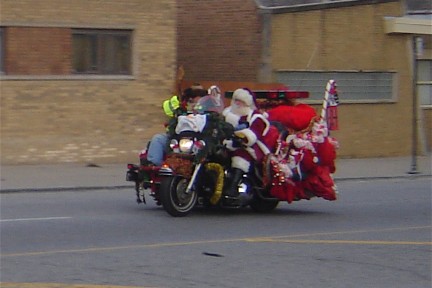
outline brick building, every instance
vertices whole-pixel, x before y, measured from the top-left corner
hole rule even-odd
[[[215,1],[211,0],[199,1],[187,0],[178,2],[178,28],[177,33],[178,63],[184,65],[188,79],[231,81],[258,81],[257,74],[261,60],[262,30],[258,9],[253,0],[223,0]]]
[[[34,6],[36,1],[24,0],[0,0],[0,50],[1,122],[1,164],[72,162],[123,162],[135,160],[139,150],[154,133],[163,130],[163,115],[160,108],[161,101],[171,93],[176,63],[176,0],[75,0],[37,0],[38,10]]]

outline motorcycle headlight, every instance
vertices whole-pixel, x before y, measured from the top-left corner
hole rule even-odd
[[[184,138],[182,139],[180,139],[179,146],[180,151],[186,153],[186,152],[190,152],[193,145],[193,141],[192,139]]]

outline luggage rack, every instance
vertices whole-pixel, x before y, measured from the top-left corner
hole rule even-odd
[[[309,91],[295,91],[283,89],[272,89],[270,90],[255,90],[251,91],[255,94],[258,108],[263,109],[269,109],[276,106],[281,105],[290,105],[288,106],[294,105],[296,99],[302,99],[309,98]],[[225,91],[225,98],[231,99],[233,95],[234,91]]]

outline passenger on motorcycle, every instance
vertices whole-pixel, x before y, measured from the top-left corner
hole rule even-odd
[[[224,195],[228,198],[238,198],[238,186],[243,175],[249,172],[252,161],[258,164],[263,160],[264,156],[271,152],[265,144],[265,139],[270,128],[270,124],[266,118],[258,111],[256,104],[255,95],[248,88],[234,90],[230,106],[223,111],[225,121],[233,125],[235,129],[234,133],[241,141],[241,145],[236,145],[236,141],[230,140],[224,140],[225,144],[230,151],[232,171],[231,181],[227,183],[224,189]]]
[[[201,111],[214,112],[221,113],[224,109],[224,102],[222,98],[221,91],[219,87],[215,85],[213,85],[207,90],[208,96],[204,97],[199,100],[199,104],[195,105],[195,110]]]

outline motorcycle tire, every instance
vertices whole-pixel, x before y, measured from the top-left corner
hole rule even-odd
[[[198,197],[197,192],[193,190],[186,194],[186,190],[189,180],[183,177],[179,176],[166,176],[161,179],[159,194],[160,192],[160,199],[163,207],[167,213],[174,217],[183,217],[189,214],[194,207],[197,201]]]
[[[278,206],[279,202],[278,200],[266,200],[256,197],[255,197],[250,204],[249,204],[252,210],[259,213],[267,213],[272,211]]]

